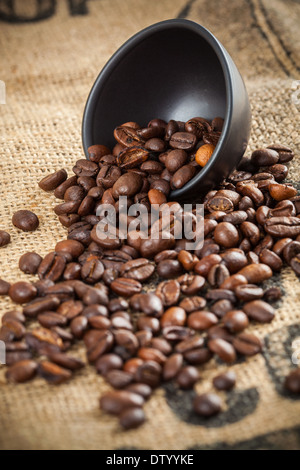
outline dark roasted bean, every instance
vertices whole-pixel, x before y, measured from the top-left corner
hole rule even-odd
[[[12,222],[14,226],[25,232],[28,232],[33,231],[37,229],[39,225],[39,220],[37,216],[32,212],[28,210],[20,210],[16,212],[15,212],[12,218]]]
[[[0,247],[3,247],[9,244],[11,240],[10,234],[7,232],[3,230],[0,230]]]
[[[229,391],[230,390],[235,386],[236,380],[236,375],[233,370],[232,372],[230,370],[226,372],[218,375],[214,377],[213,382],[214,387],[219,390]]]
[[[207,394],[198,395],[194,398],[193,405],[193,409],[195,413],[205,417],[209,417],[220,413],[222,408],[222,404],[221,400],[218,395],[210,393],[205,393]]]

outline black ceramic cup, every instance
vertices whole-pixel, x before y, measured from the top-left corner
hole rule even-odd
[[[204,168],[182,188],[171,192],[170,198],[179,201],[197,201],[202,194],[215,186],[237,166],[245,151],[249,139],[251,123],[251,111],[247,92],[242,78],[232,59],[222,45],[208,30],[196,23],[188,20],[172,19],[155,24],[137,33],[120,47],[105,66],[97,78],[88,97],[83,117],[82,132],[83,147],[87,158],[89,145],[102,144],[110,147],[114,146],[113,129],[125,121],[135,121],[144,127],[152,119],[157,117],[167,121],[171,119],[184,121],[197,116],[211,119],[217,116],[223,117],[225,121],[222,133],[213,155]]]

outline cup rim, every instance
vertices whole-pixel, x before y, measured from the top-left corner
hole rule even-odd
[[[82,145],[87,159],[88,157],[88,148],[92,144],[92,122],[97,102],[97,97],[102,82],[106,81],[113,72],[119,61],[119,57],[131,49],[141,41],[158,32],[164,30],[179,27],[189,30],[199,35],[206,40],[216,55],[221,65],[225,81],[226,97],[226,110],[224,118],[224,125],[218,142],[212,156],[204,167],[189,181],[181,188],[170,192],[170,198],[182,197],[184,193],[196,185],[205,178],[215,164],[219,157],[222,148],[228,137],[229,131],[231,124],[233,108],[233,88],[232,81],[231,66],[225,49],[216,37],[207,29],[201,25],[193,21],[185,19],[169,19],[151,25],[136,33],[120,46],[104,66],[98,75],[92,87],[87,99],[83,115],[82,126]]]

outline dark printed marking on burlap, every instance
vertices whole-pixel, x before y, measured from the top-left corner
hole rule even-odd
[[[255,23],[255,26],[266,41],[276,60],[281,69],[284,71],[287,76],[296,78],[299,76],[300,68],[295,62],[291,56],[290,52],[287,49],[282,40],[274,29],[268,16],[265,8],[261,1],[262,0],[244,0],[249,4],[251,15]]]
[[[193,399],[196,394],[194,390],[185,391],[181,390],[172,383],[168,383],[162,387],[165,391],[166,402],[179,419],[189,424],[200,425],[209,428],[218,428],[240,421],[255,411],[259,400],[259,392],[255,387],[240,391],[234,390],[228,393],[226,402],[227,408],[222,414],[207,419],[195,414],[192,408]]]
[[[56,14],[57,0],[32,0],[28,5],[28,13],[24,14],[24,0],[0,0],[0,20],[12,23],[24,23],[41,21],[51,17]],[[65,0],[68,6],[70,15],[74,16],[77,15],[84,15],[88,14],[88,0]]]
[[[294,350],[293,345],[295,345],[297,340],[300,342],[300,324],[293,324],[295,325],[285,326],[271,333],[265,337],[265,346],[263,352],[269,374],[275,386],[277,392],[282,396],[295,400],[299,400],[300,396],[289,393],[284,387],[284,382],[286,377],[291,371],[297,367],[297,364],[293,364],[293,357],[297,355],[297,351]]]
[[[255,438],[234,443],[235,444],[228,444],[221,442],[217,442],[210,446],[194,446],[188,450],[299,450],[300,446],[300,427],[298,427],[267,433],[263,435],[254,437]]]
[[[176,18],[179,19],[186,19],[189,14],[191,10],[192,6],[195,2],[195,0],[188,0],[187,2],[182,8],[178,14]]]

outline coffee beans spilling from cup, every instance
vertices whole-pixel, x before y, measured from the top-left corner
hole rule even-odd
[[[236,376],[229,366],[242,356],[254,356],[262,350],[261,340],[254,334],[247,332],[248,324],[271,323],[276,313],[273,305],[282,295],[280,288],[266,286],[265,281],[288,264],[300,276],[300,198],[294,185],[283,183],[289,171],[287,165],[294,155],[291,149],[282,145],[274,145],[254,151],[251,158],[244,158],[238,169],[217,187],[203,197],[204,211],[199,215],[195,205],[186,210],[177,202],[167,202],[170,190],[183,187],[210,159],[221,133],[224,120],[216,117],[211,123],[202,118],[194,118],[185,123],[172,120],[167,123],[160,119],[153,119],[144,129],[134,122],[128,122],[114,129],[116,144],[112,150],[102,144],[89,147],[89,160],[78,160],[73,169],[74,175],[68,178],[65,170],[59,170],[40,181],[39,186],[63,201],[53,209],[68,233],[66,240],[60,241],[44,258],[33,252],[23,254],[18,265],[24,273],[39,275],[36,283],[0,281],[0,295],[8,295],[23,308],[6,312],[2,319],[0,339],[6,343],[7,379],[12,382],[25,382],[37,375],[52,384],[60,384],[69,380],[85,363],[70,353],[74,344],[83,340],[87,359],[114,389],[100,397],[102,411],[118,416],[121,426],[126,429],[139,426],[145,419],[143,405],[162,382],[172,381],[183,390],[193,389],[201,378],[201,365],[215,359],[228,365],[228,370],[214,377],[210,393],[195,396],[193,403],[194,413],[207,417],[215,415],[223,409],[223,402],[217,391],[229,391],[235,386]],[[14,224],[22,230],[32,230],[38,226],[37,218],[22,211],[14,217]],[[300,375],[296,369],[286,380],[285,386],[292,393],[300,393]],[[182,230],[187,222],[194,230],[187,232]],[[3,246],[9,237],[2,233]]]

